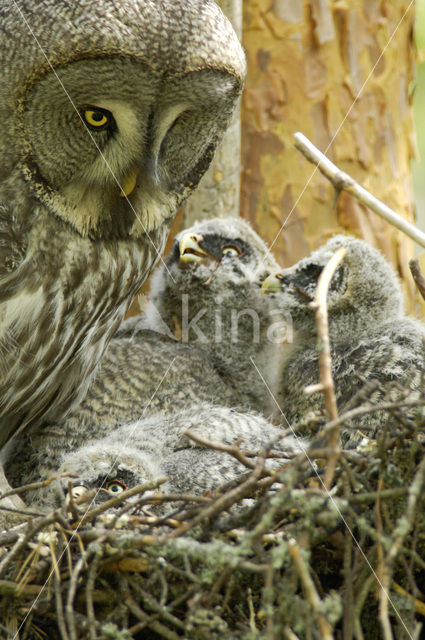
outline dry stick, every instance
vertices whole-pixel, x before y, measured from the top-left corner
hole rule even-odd
[[[129,577],[129,584],[140,594],[147,606],[165,622],[174,626],[183,631],[185,630],[185,624],[170,612],[169,607],[170,606],[162,605],[150,594],[141,587],[136,581]]]
[[[215,442],[206,439],[188,430],[186,430],[182,433],[195,442],[211,449],[228,453],[231,455],[242,464],[249,469],[254,469],[256,465],[246,457],[245,452],[240,449],[237,444],[238,440],[232,445],[227,445],[223,443]]]
[[[395,592],[411,600],[415,608],[415,611],[425,617],[425,603],[419,600],[413,595],[407,591],[397,583],[393,581],[392,587]]]
[[[47,525],[52,524],[56,522],[63,523],[63,515],[60,509],[53,512],[44,518],[40,518],[33,523],[28,524],[26,532],[20,535],[11,551],[0,561],[0,577],[3,575],[10,564],[33,537],[37,533],[41,530],[47,527]]]
[[[89,564],[91,558],[95,553],[92,549],[88,549],[83,552],[79,559],[76,563],[71,574],[68,590],[68,595],[65,610],[65,616],[71,640],[77,640],[77,634],[73,604],[78,585],[80,575],[86,564]]]
[[[311,163],[315,164],[322,174],[330,180],[334,186],[337,192],[344,190],[352,195],[369,208],[423,247],[425,247],[425,233],[412,224],[408,222],[358,184],[351,176],[342,171],[323,154],[301,133],[298,132],[294,134],[295,140],[295,146]]]
[[[43,587],[39,585],[30,584],[22,585],[14,581],[4,580],[0,580],[0,596],[6,596],[10,597],[13,596],[17,597],[17,596],[33,598],[38,596]]]
[[[295,539],[291,538],[288,542],[288,549],[302,583],[306,597],[312,608],[316,616],[318,625],[322,640],[333,640],[334,636],[333,635],[331,626],[326,618],[320,611],[320,607],[321,601],[313,581],[309,573],[308,568],[302,557],[300,549]]]
[[[255,469],[256,465],[255,461],[250,460],[257,458],[262,453],[259,451],[241,450],[238,445],[238,440],[231,445],[227,445],[221,442],[215,442],[202,437],[188,430],[186,430],[182,433],[195,442],[204,446],[207,448],[222,452],[228,453],[246,467],[251,470]],[[267,451],[266,458],[281,459],[285,461],[281,464],[289,463],[289,459],[295,458],[297,454],[292,454],[289,452],[271,451]],[[271,471],[265,468],[264,473],[267,475],[275,475],[275,470]],[[282,435],[280,434],[277,439],[281,440]]]
[[[202,509],[200,513],[194,517],[192,521],[183,523],[180,527],[174,530],[173,532],[160,537],[159,541],[164,542],[182,535],[198,524],[207,519],[222,511],[233,504],[239,499],[243,497],[251,488],[255,486],[257,482],[262,475],[264,470],[264,459],[259,457],[256,468],[249,475],[247,479],[240,485],[215,500],[213,504]]]
[[[66,627],[64,612],[62,595],[60,582],[56,572],[53,572],[53,581],[55,598],[57,623],[61,636],[62,640],[69,640],[69,636]]]
[[[425,400],[409,400],[407,399],[400,402],[384,402],[372,406],[362,407],[361,406],[346,412],[331,422],[327,422],[326,426],[323,428],[323,432],[326,433],[334,429],[336,425],[341,425],[346,422],[347,422],[353,418],[380,411],[409,407],[420,407],[425,405]],[[367,425],[362,425],[362,430],[366,430],[368,429]]]
[[[176,633],[157,620],[158,614],[151,616],[141,609],[141,608],[130,595],[125,598],[124,603],[133,615],[143,622],[153,631],[159,636],[168,640],[181,640],[181,636]]]
[[[382,542],[383,532],[383,528],[380,504],[379,492],[383,483],[382,477],[380,476],[378,484],[378,496],[376,502],[375,512],[377,532],[378,533],[376,546],[377,552],[377,573],[381,576],[381,580],[383,579],[382,575],[384,572],[383,568],[384,564],[384,555]],[[384,640],[393,640],[393,635],[392,633],[388,610],[388,597],[386,589],[380,588],[379,591],[379,619]]]
[[[69,474],[62,474],[60,475],[53,476],[45,480],[28,484],[15,488],[11,489],[6,492],[0,494],[0,500],[15,494],[20,494],[30,490],[33,490],[46,487],[58,478],[69,477]]]
[[[104,512],[111,508],[116,507],[123,503],[128,498],[141,493],[158,488],[161,484],[166,483],[167,477],[163,477],[148,483],[141,484],[126,490],[114,497],[108,500],[99,506],[86,511],[78,522],[78,528],[81,528],[86,523],[91,521]],[[87,496],[83,496],[74,503],[78,505],[80,501],[86,501],[83,499]]]
[[[319,278],[315,299],[310,306],[316,310],[316,321],[318,336],[320,342],[319,365],[320,385],[311,385],[305,389],[305,393],[323,391],[328,420],[337,420],[338,414],[331,368],[331,361],[328,325],[327,298],[328,289],[333,276],[338,266],[346,254],[346,250],[342,247],[334,254],[325,267]],[[332,452],[328,459],[324,480],[325,489],[330,489],[340,453],[340,445],[339,440],[340,428],[336,427],[329,433],[329,446]]]
[[[423,486],[425,482],[425,457],[418,466],[416,473],[409,487],[407,505],[405,513],[399,517],[395,525],[392,545],[386,556],[383,566],[383,573],[381,581],[382,585],[381,590],[387,595],[391,586],[393,566],[398,554],[402,551],[402,547],[405,539],[413,527],[417,513],[417,503],[422,495]],[[380,599],[380,611],[381,623],[385,623],[388,618],[387,610],[388,608],[388,597]],[[387,633],[386,639],[392,637]]]
[[[96,640],[96,619],[93,601],[93,594],[97,572],[102,555],[102,548],[100,545],[96,552],[96,554],[89,568],[86,586],[86,609],[89,640]]]
[[[423,299],[425,300],[425,279],[422,273],[418,259],[411,259],[409,262],[409,267],[413,278],[417,287]]]

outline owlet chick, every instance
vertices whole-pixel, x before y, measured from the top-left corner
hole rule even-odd
[[[211,402],[234,407],[239,403],[235,391],[225,383],[209,361],[206,353],[190,345],[180,343],[154,331],[132,329],[132,320],[126,322],[110,343],[101,361],[97,372],[83,401],[65,418],[59,422],[44,425],[42,429],[30,429],[13,441],[5,465],[6,475],[12,486],[19,486],[53,475],[57,470],[63,455],[80,447],[84,442],[106,436],[118,426],[159,412],[172,413],[201,402]]]
[[[244,220],[216,219],[200,225],[203,232],[213,228],[216,233],[205,233],[205,241],[190,231],[179,235],[168,262],[168,271],[164,265],[153,284],[159,311],[165,321],[169,320],[168,309],[165,313],[161,304],[165,301],[176,314],[184,314],[185,292],[188,286],[193,292],[189,298],[189,304],[196,299],[195,314],[200,306],[206,320],[202,325],[210,342],[193,339],[191,334],[188,341],[177,342],[157,332],[145,329],[146,324],[159,330],[157,319],[135,318],[124,323],[111,341],[85,399],[64,421],[44,426],[41,432],[30,431],[15,443],[6,465],[7,478],[15,487],[54,474],[58,467],[60,456],[81,446],[82,441],[104,436],[118,425],[133,421],[161,410],[170,413],[200,402],[207,402],[234,407],[264,407],[264,398],[269,399],[268,392],[249,359],[250,353],[259,354],[276,349],[276,345],[268,339],[269,318],[267,300],[260,297],[260,284],[266,272],[263,260],[270,271],[278,266],[263,243]],[[217,311],[222,315],[220,335],[214,327]],[[179,298],[178,288],[182,284],[184,298]],[[203,284],[213,273],[210,284]],[[197,250],[203,260],[198,262]],[[172,260],[176,253],[176,265]]]
[[[278,356],[283,340],[277,330],[285,326],[279,311],[271,310],[267,300],[260,295],[261,283],[267,274],[274,271],[277,263],[263,241],[243,219],[230,217],[213,219],[197,223],[177,235],[174,245],[164,264],[157,269],[151,280],[151,298],[156,311],[171,330],[175,330],[181,341],[199,347],[207,353],[208,357],[227,384],[235,388],[244,404],[269,416],[274,407],[264,382],[260,379],[251,359],[261,368],[268,364],[267,384],[273,388],[277,378]]]
[[[273,441],[272,449],[282,452],[282,458],[267,461],[271,469],[279,466],[294,455],[304,451],[307,442],[290,436],[281,437],[281,430],[257,415],[237,412],[231,409],[203,403],[172,414],[159,413],[134,423],[119,427],[106,437],[94,440],[72,453],[63,457],[59,472],[73,474],[77,477],[71,481],[74,486],[99,489],[113,486],[112,493],[116,490],[116,482],[130,487],[166,476],[169,480],[165,488],[169,491],[200,494],[232,479],[246,470],[245,466],[226,453],[212,450],[195,442],[184,434],[186,430],[214,442],[231,445],[240,438],[240,448],[258,452]],[[54,506],[56,498],[55,490],[49,489],[36,493],[35,499]],[[62,485],[66,488],[68,480],[63,480]]]
[[[358,379],[368,382],[375,380],[384,385],[396,381],[407,390],[410,398],[416,398],[423,387],[425,326],[418,321],[405,316],[399,282],[392,268],[380,253],[365,242],[348,236],[336,235],[322,247],[290,268],[268,278],[263,285],[263,291],[273,294],[273,304],[291,314],[295,338],[292,351],[284,364],[280,401],[284,415],[290,423],[298,420],[309,411],[323,408],[323,394],[307,395],[303,393],[304,387],[318,382],[318,347],[314,310],[309,306],[315,295],[318,278],[332,255],[342,246],[348,252],[332,278],[327,300],[333,374],[339,410],[345,410],[363,383]],[[380,426],[384,417],[382,413],[372,413],[353,422],[357,426],[369,426],[369,435]],[[400,396],[400,391],[394,387],[394,399]],[[374,401],[380,399],[378,393]]]
[[[136,293],[161,254],[171,221],[180,203],[189,195],[203,174],[228,123],[239,94],[245,71],[244,55],[233,29],[213,0],[186,0],[183,4],[170,0],[102,0],[90,3],[73,0],[24,0],[2,3],[0,10],[1,58],[0,109],[0,448],[21,428],[60,418],[83,397],[93,370]]]

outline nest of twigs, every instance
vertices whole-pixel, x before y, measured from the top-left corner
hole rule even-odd
[[[0,634],[1,638],[98,639],[232,639],[332,639],[419,638],[425,614],[425,521],[423,505],[425,469],[422,408],[417,409],[417,420],[404,418],[404,407],[389,407],[388,419],[374,440],[360,433],[357,449],[340,451],[330,493],[324,490],[323,479],[328,457],[336,455],[327,449],[327,423],[312,418],[299,429],[315,431],[314,450],[291,461],[277,474],[264,469],[264,457],[273,452],[262,452],[255,465],[230,485],[202,497],[166,495],[161,493],[145,495],[149,487],[136,487],[95,508],[72,505],[43,517],[36,517],[0,536]],[[155,515],[161,503],[172,502],[174,511],[166,516]],[[138,496],[137,502],[128,502],[129,494]],[[351,424],[342,415],[341,424]]]

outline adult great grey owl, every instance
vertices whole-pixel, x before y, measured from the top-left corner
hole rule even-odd
[[[295,338],[293,348],[283,366],[280,401],[282,410],[288,422],[298,421],[306,412],[323,408],[323,395],[319,393],[308,395],[303,393],[304,386],[319,382],[317,334],[314,311],[310,305],[315,295],[318,279],[325,265],[339,248],[345,248],[347,253],[334,275],[330,284],[327,301],[333,375],[338,406],[341,411],[356,404],[356,394],[364,384],[369,383],[364,389],[374,403],[382,397],[382,387],[372,392],[374,381],[384,386],[393,401],[406,396],[417,400],[424,389],[425,351],[425,325],[404,314],[401,288],[393,269],[380,253],[365,242],[348,236],[337,235],[316,251],[290,268],[266,279],[262,290],[273,295],[273,304],[291,314]],[[353,420],[353,425],[367,428],[367,435],[374,434],[387,416],[381,411]]]
[[[84,399],[66,418],[46,425],[40,430],[30,428],[15,442],[6,462],[6,475],[13,486],[39,480],[41,472],[45,478],[55,473],[63,456],[81,446],[82,441],[99,439],[121,425],[162,411],[168,415],[200,403],[211,403],[228,407],[263,409],[270,397],[249,358],[249,354],[277,349],[267,338],[269,301],[260,297],[260,284],[266,272],[264,257],[269,270],[275,270],[277,265],[273,257],[267,255],[267,248],[247,223],[240,219],[217,218],[197,225],[179,234],[167,262],[155,277],[153,286],[154,296],[163,319],[160,323],[157,314],[148,318],[143,314],[127,320],[112,338]],[[182,297],[189,288],[189,312],[196,314],[199,309],[205,309],[205,317],[201,326],[206,342],[189,336],[187,340],[176,341],[160,333],[164,322],[172,323],[171,314],[182,317]],[[245,310],[256,315],[241,316],[236,343],[232,339],[232,316]],[[217,332],[214,324],[216,312],[220,312],[222,335]],[[212,274],[211,268],[215,273],[209,285],[203,284]],[[204,232],[204,240],[193,229]],[[257,318],[259,323],[257,337],[255,331]]]
[[[230,118],[245,72],[244,55],[231,26],[212,0],[186,0],[183,4],[172,0],[104,0],[98,2],[59,0],[11,0],[0,7],[1,55],[0,116],[0,408],[0,448],[21,428],[60,417],[84,395],[90,375],[134,296],[161,253],[170,222],[178,206],[198,183]]]
[[[202,493],[232,479],[247,470],[244,465],[226,453],[213,450],[195,442],[184,434],[185,429],[208,440],[229,445],[240,439],[240,448],[256,452],[273,442],[272,448],[281,452],[283,457],[267,462],[273,468],[282,464],[295,454],[302,453],[307,445],[305,440],[283,435],[281,429],[274,426],[260,416],[247,412],[243,413],[227,408],[200,402],[173,414],[158,413],[142,420],[119,427],[105,437],[92,440],[72,453],[63,455],[58,472],[76,476],[72,481],[73,486],[99,489],[120,483],[130,487],[165,476],[169,478],[166,487],[169,491]],[[33,501],[53,506],[57,495],[54,486],[31,493]],[[50,474],[41,470],[40,479],[48,478]],[[69,480],[63,479],[62,486],[66,487]]]

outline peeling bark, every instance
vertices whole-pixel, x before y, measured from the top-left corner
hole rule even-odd
[[[278,235],[273,248],[283,266],[290,265],[326,240],[333,233],[342,231],[362,237],[382,250],[406,280],[405,287],[412,306],[414,287],[407,267],[414,248],[410,241],[346,194],[341,195],[335,208],[333,188],[293,147],[293,134],[300,130],[333,161],[372,193],[408,220],[414,221],[412,197],[410,162],[415,153],[412,111],[412,93],[415,53],[412,38],[414,6],[408,10],[409,0],[338,0],[248,0],[244,5],[244,43],[248,59],[248,75],[242,105],[242,167],[241,212],[271,244]]]

